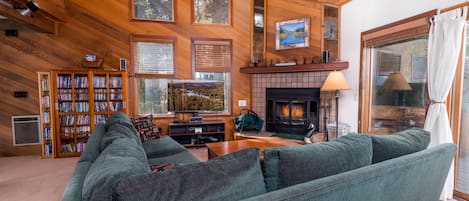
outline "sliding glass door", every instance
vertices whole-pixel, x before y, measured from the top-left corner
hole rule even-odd
[[[466,39],[464,61],[464,66],[462,82],[463,89],[462,90],[461,112],[460,127],[459,148],[457,172],[456,187],[456,191],[469,196],[469,31],[469,27],[466,31]]]

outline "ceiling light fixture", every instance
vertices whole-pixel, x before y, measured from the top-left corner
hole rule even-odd
[[[22,8],[17,8],[17,11],[20,12],[21,15],[26,16],[31,16],[32,18],[32,14],[38,10],[40,9],[39,5],[33,1],[28,1],[26,5],[26,7]]]

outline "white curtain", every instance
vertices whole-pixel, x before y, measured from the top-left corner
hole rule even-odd
[[[452,84],[453,78],[456,70],[461,47],[463,32],[466,22],[467,6],[462,9],[457,9],[441,14],[435,15],[431,21],[428,48],[428,90],[431,103],[425,121],[424,129],[431,132],[431,136],[430,147],[444,143],[454,143],[453,140],[445,102]],[[452,164],[441,195],[439,200],[445,200],[453,197],[454,181],[454,167]]]

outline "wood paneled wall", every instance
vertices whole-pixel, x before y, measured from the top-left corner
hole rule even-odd
[[[174,36],[177,38],[177,70],[177,78],[186,79],[191,78],[191,37],[200,37],[233,39],[232,100],[233,110],[231,116],[217,117],[213,118],[226,120],[228,130],[227,139],[231,139],[233,131],[232,117],[239,114],[241,109],[237,107],[238,100],[247,100],[248,109],[251,105],[251,82],[250,75],[239,73],[239,68],[247,66],[251,55],[250,49],[252,24],[251,20],[253,0],[233,0],[232,21],[231,26],[201,25],[193,25],[191,21],[191,0],[177,0],[176,17],[176,23],[164,23],[130,20],[129,6],[132,0],[115,0],[111,1],[95,0],[64,0],[65,11],[64,22],[59,24],[57,34],[46,34],[34,32],[25,27],[6,21],[0,21],[0,28],[20,28],[19,37],[8,37],[0,34],[0,91],[1,95],[0,102],[0,156],[7,156],[33,154],[40,155],[40,146],[12,147],[11,115],[23,115],[38,114],[38,97],[36,72],[57,69],[69,69],[76,68],[86,52],[102,56],[106,52],[112,53],[104,58],[104,66],[111,67],[117,67],[119,63],[119,58],[124,57],[130,61],[130,54],[129,39],[131,34]],[[295,0],[291,1],[277,0],[269,0],[266,6],[267,21],[266,58],[281,57],[312,56],[319,56],[321,51],[321,4],[308,0]],[[310,15],[310,48],[275,51],[275,22],[290,19],[298,18]],[[14,90],[29,91],[28,98],[13,98]],[[167,133],[167,123],[173,119],[157,119],[157,125],[163,128],[163,133]]]
[[[266,4],[266,59],[273,59],[282,57],[287,58],[308,57],[321,56],[321,38],[323,37],[322,30],[322,4],[315,1],[307,0],[292,0],[288,1],[282,0],[268,0]],[[304,17],[310,17],[310,47],[275,51],[275,46],[276,22],[302,18]]]
[[[231,26],[212,26],[192,25],[190,12],[191,0],[177,0],[176,17],[176,23],[165,23],[133,21],[129,19],[129,6],[130,0],[115,0],[111,1],[93,0],[66,0],[65,23],[59,24],[57,35],[38,33],[30,30],[23,25],[14,24],[7,21],[0,21],[0,27],[2,31],[7,28],[19,28],[19,37],[7,37],[1,33],[0,38],[0,91],[2,98],[0,98],[0,156],[27,155],[31,154],[40,155],[40,146],[13,147],[12,139],[11,116],[37,114],[39,113],[38,104],[37,77],[35,72],[56,69],[69,69],[76,68],[86,52],[102,56],[106,52],[112,53],[104,59],[105,67],[117,67],[119,63],[119,58],[124,57],[130,61],[129,39],[131,34],[160,35],[176,36],[177,40],[177,78],[191,78],[191,37],[227,38],[233,40],[234,63],[232,71],[232,87],[233,115],[239,114],[237,103],[238,99],[248,100],[250,106],[250,75],[239,73],[239,68],[247,65],[250,57],[250,35],[251,1],[233,1],[233,17]],[[14,90],[29,91],[28,98],[13,98]],[[230,136],[234,130],[231,121],[232,116],[224,116],[217,119],[225,119]],[[157,124],[165,130],[170,119],[158,119]]]

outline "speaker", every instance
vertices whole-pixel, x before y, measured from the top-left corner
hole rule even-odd
[[[124,58],[120,58],[120,70],[122,71],[126,71],[126,59]]]

